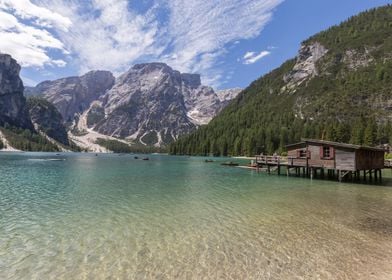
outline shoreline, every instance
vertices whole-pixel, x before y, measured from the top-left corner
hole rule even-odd
[[[255,160],[255,157],[240,156],[234,156],[230,158],[237,159],[244,159],[251,160]]]

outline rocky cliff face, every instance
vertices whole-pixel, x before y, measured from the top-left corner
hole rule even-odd
[[[19,76],[20,68],[19,64],[9,55],[5,54],[0,54],[0,125],[7,123],[13,126],[31,129],[33,128],[31,122],[30,122],[26,105],[26,101],[23,95],[24,86]]]
[[[200,75],[181,73],[174,70],[164,63],[148,63],[136,65],[115,80],[111,72],[95,71],[80,77],[72,77],[40,83],[37,87],[28,89],[29,95],[39,95],[55,105],[63,117],[69,124],[73,123],[71,130],[76,138],[82,138],[77,135],[84,135],[83,142],[87,147],[86,139],[93,143],[97,137],[113,137],[138,142],[142,144],[160,146],[171,142],[180,136],[195,130],[197,126],[207,124],[233,98],[239,93],[238,89],[217,93],[211,88],[201,84]],[[87,132],[91,136],[86,136]]]
[[[137,140],[146,145],[161,145],[171,142],[180,135],[188,133],[196,128],[195,123],[188,113],[199,106],[195,99],[201,96],[215,96],[214,91],[210,88],[202,86],[199,75],[182,74],[163,63],[137,64],[126,73],[119,77],[115,85],[101,100],[101,105],[106,116],[93,125],[93,129],[103,134],[121,138],[128,138]],[[91,113],[97,112],[96,106]]]
[[[92,71],[80,77],[70,77],[52,81],[46,81],[39,84],[34,89],[29,89],[29,93],[33,93],[33,95],[40,95],[55,105],[55,106],[61,114],[65,121],[72,122],[76,114],[81,113],[88,109],[93,101],[98,99],[109,89],[113,86],[115,79],[111,72],[105,71]]]
[[[45,134],[56,141],[64,145],[68,146],[69,144],[67,133],[67,131],[64,125],[63,119],[61,115],[53,104],[42,98],[34,97],[30,97],[27,101],[30,116],[33,123],[37,131],[39,131]]]
[[[302,84],[305,81],[314,77],[318,75],[317,62],[323,57],[327,54],[328,50],[322,45],[318,41],[308,45],[306,44],[302,45],[296,60],[296,63],[291,71],[284,76],[284,81],[286,84],[282,89],[282,91],[288,90],[291,91],[295,91],[295,88]]]
[[[228,105],[231,101],[239,95],[242,90],[241,88],[233,88],[231,89],[227,89],[218,91],[217,94],[218,97],[221,103],[221,109],[222,109]]]

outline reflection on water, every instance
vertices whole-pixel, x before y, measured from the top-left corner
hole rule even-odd
[[[99,155],[72,154],[59,156],[60,161],[47,161],[54,155],[28,154],[1,154],[0,162],[0,279],[217,279],[392,279],[392,190],[388,181],[382,186],[340,184],[333,182],[271,176],[237,168],[222,167],[217,163],[207,164],[200,158],[190,158],[155,156],[148,161],[135,160],[132,156]]]

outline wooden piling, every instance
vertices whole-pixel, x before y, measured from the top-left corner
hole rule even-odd
[[[340,168],[336,163],[333,165],[324,165],[325,162],[315,162],[308,160],[305,161],[305,157],[288,157],[287,159],[275,156],[256,156],[256,171],[266,171],[269,175],[276,171],[278,175],[282,175],[282,167],[286,168],[286,175],[288,176],[292,175],[314,179],[321,178],[327,178],[342,181],[344,180],[356,182],[363,180],[364,182],[369,181],[382,182],[382,168],[374,166],[371,168],[364,169],[360,166],[353,167],[359,169],[349,169],[353,166],[344,166],[348,169]],[[385,168],[389,168],[389,165],[385,165]],[[392,169],[392,161],[391,163],[391,171]],[[297,159],[297,162],[293,161]]]
[[[371,183],[372,180],[372,170],[369,170],[369,179]]]

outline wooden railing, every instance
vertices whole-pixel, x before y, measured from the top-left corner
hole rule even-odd
[[[296,166],[306,166],[307,164],[307,159],[305,158],[294,157],[290,156],[286,157],[278,156],[273,156],[257,155],[255,156],[256,162],[254,163],[258,164],[267,165],[275,165]]]
[[[283,164],[287,164],[287,157],[275,156],[269,156],[261,155],[257,155],[256,158],[256,163],[263,164],[278,165]]]

